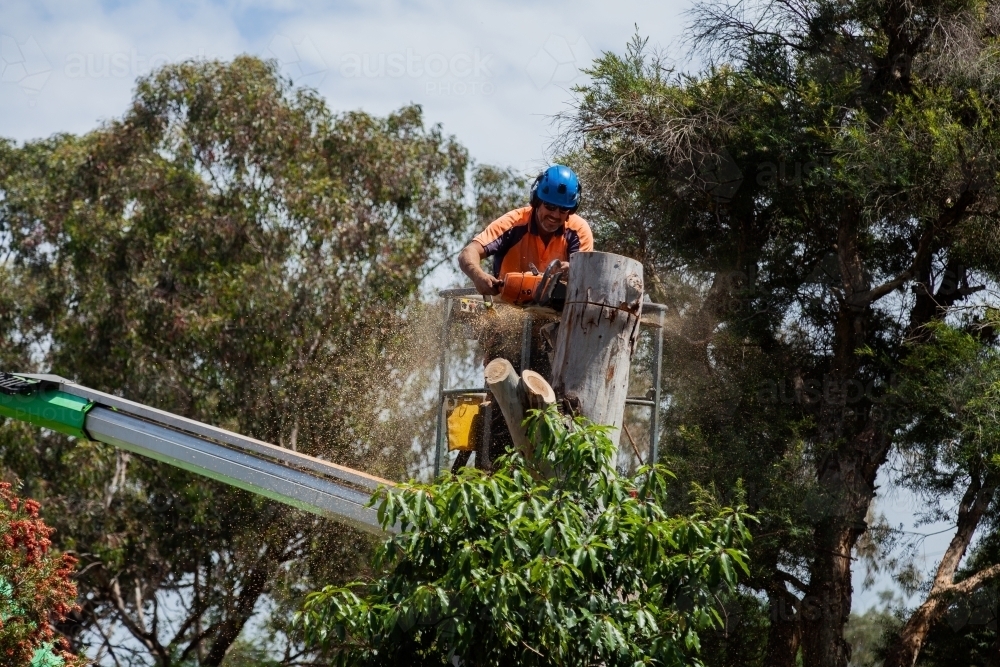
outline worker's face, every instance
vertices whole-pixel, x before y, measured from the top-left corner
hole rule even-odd
[[[542,202],[537,211],[537,216],[539,225],[543,232],[550,234],[559,230],[566,221],[570,214],[568,210],[564,209]]]

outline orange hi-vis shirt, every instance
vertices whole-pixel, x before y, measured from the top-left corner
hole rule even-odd
[[[532,207],[526,206],[509,212],[494,221],[474,239],[485,248],[487,257],[494,257],[493,275],[498,278],[512,272],[529,272],[532,265],[542,272],[555,258],[566,262],[574,252],[592,252],[594,248],[593,235],[589,225],[582,217],[571,213],[561,229],[552,234],[547,244],[542,239],[532,214]]]

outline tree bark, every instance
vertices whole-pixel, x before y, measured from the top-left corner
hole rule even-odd
[[[848,206],[843,213],[837,239],[838,259],[842,283],[840,305],[834,325],[833,356],[828,373],[823,379],[823,393],[819,412],[815,470],[820,496],[814,508],[813,552],[808,590],[800,605],[803,663],[808,667],[847,667],[850,657],[850,645],[844,640],[844,629],[850,614],[853,590],[851,581],[853,549],[859,537],[867,529],[866,514],[875,493],[875,476],[887,457],[890,441],[875,413],[847,403],[847,394],[852,382],[857,382],[860,360],[856,352],[866,341],[872,303],[884,290],[871,287],[859,245],[857,212]]]
[[[819,462],[817,477],[824,496],[815,521],[814,538],[815,551],[810,568],[809,589],[800,606],[802,633],[803,663],[809,667],[846,667],[850,659],[850,646],[844,639],[844,628],[850,614],[853,590],[851,579],[853,549],[859,537],[868,528],[865,519],[868,508],[875,494],[875,478],[887,455],[890,441],[872,422],[865,429]]]
[[[766,657],[764,663],[768,667],[796,667],[801,638],[801,629],[799,621],[799,610],[800,600],[786,588],[783,582],[774,580],[768,588],[768,596],[770,616]]]
[[[623,421],[629,378],[631,357],[638,339],[643,295],[643,267],[638,261],[610,253],[591,252],[574,254],[570,262],[569,284],[553,361],[552,384],[556,394],[570,412],[583,415],[595,423],[615,427],[610,436],[617,446]]]

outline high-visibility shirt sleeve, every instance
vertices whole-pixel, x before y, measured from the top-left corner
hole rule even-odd
[[[525,226],[530,218],[530,207],[526,207],[529,214],[526,219],[525,209],[515,209],[498,218],[492,222],[479,234],[472,239],[481,244],[486,251],[486,256],[492,256],[501,250],[505,239],[509,240],[511,230],[518,226]]]

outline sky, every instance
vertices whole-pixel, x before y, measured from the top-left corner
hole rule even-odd
[[[192,58],[230,58],[243,52],[277,60],[283,72],[299,84],[317,88],[333,111],[361,110],[381,115],[413,102],[422,105],[428,123],[440,123],[446,133],[455,135],[476,161],[535,173],[549,162],[558,130],[554,117],[573,108],[572,87],[587,80],[579,70],[604,51],[621,53],[634,34],[649,38],[649,46],[681,61],[689,0],[664,0],[660,2],[580,0],[572,3],[514,1],[453,3],[416,0],[312,3],[287,0],[232,2],[180,1],[6,0],[0,4],[0,136],[24,142],[61,132],[82,133],[125,112],[137,77],[162,64]],[[935,532],[940,526],[916,527],[913,517],[916,500],[906,493],[889,491],[890,484],[879,480],[885,492],[878,506],[894,525],[921,532]],[[878,604],[877,592],[892,585],[884,575],[870,590],[862,591],[863,567],[855,567],[855,610]],[[929,567],[944,549],[951,534],[943,533],[921,543]]]
[[[475,160],[531,172],[546,165],[557,129],[552,118],[572,106],[571,86],[585,81],[579,70],[604,50],[621,52],[636,29],[660,50],[679,52],[689,0],[671,0],[655,3],[621,0],[613,3],[588,0],[573,3],[392,1],[312,3],[277,0],[218,2],[182,0],[178,2],[65,0],[4,1],[0,6],[0,135],[22,141],[61,132],[81,133],[125,112],[136,78],[163,63],[190,58],[230,58],[243,52],[277,60],[285,74],[322,92],[333,111],[360,109],[380,115],[414,102],[423,106],[427,121],[442,124],[445,132],[456,136]]]

